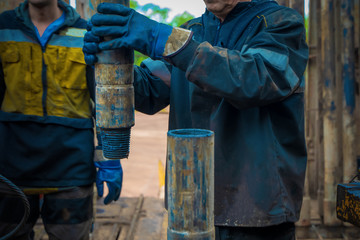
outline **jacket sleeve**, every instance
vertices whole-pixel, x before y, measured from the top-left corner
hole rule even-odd
[[[166,107],[170,101],[170,89],[168,85],[159,77],[154,75],[144,63],[139,66],[134,66],[134,79],[135,101],[135,108],[136,110],[146,114],[154,114]]]
[[[95,120],[96,113],[95,104],[95,90],[96,88],[95,83],[94,66],[87,65],[86,68],[86,78],[88,90],[89,90],[90,98],[92,102],[92,115]]]
[[[303,23],[303,18],[293,10],[288,8],[284,8],[265,17],[261,24],[247,38],[241,49],[235,50],[211,46],[208,42],[197,43],[193,40],[187,47],[171,59],[172,64],[185,71],[187,79],[201,88],[205,91],[223,98],[238,108],[261,106],[282,100],[297,90],[300,84],[302,85],[303,77],[308,57],[308,48],[305,39],[305,31]]]

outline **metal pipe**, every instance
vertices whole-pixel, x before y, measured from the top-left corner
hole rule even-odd
[[[289,7],[289,0],[277,0],[278,4],[281,5],[288,7]]]
[[[131,128],[134,124],[134,99],[133,76],[133,71],[134,55],[133,50],[127,49],[115,49],[117,50],[103,51],[97,55],[98,62],[95,66],[96,96],[96,125],[100,128],[103,150],[104,159],[120,159],[128,157],[130,145],[130,134]],[[95,4],[91,4],[96,10],[97,5],[103,2],[115,3],[122,4],[129,7],[129,0],[90,0]]]
[[[321,0],[322,12],[322,55],[324,80],[323,89],[323,95],[324,117],[323,121],[324,129],[324,155],[325,159],[324,180],[324,224],[328,226],[336,226],[342,223],[336,218],[336,192],[337,184],[342,181],[341,174],[339,177],[340,162],[338,136],[338,126],[337,111],[338,107],[337,102],[335,62],[335,0]]]
[[[81,15],[81,17],[87,20],[89,20],[91,17],[96,11],[95,7],[93,6],[98,6],[93,3],[94,0],[91,1],[87,0],[76,0],[76,8],[77,12]]]
[[[360,47],[360,0],[355,0],[355,7],[354,11],[355,21],[355,38],[356,50],[359,51]],[[356,129],[357,127],[356,138],[360,139],[360,120],[359,122],[360,116],[360,110],[359,106],[356,106],[355,112],[356,122]],[[360,101],[360,93],[359,95],[360,87],[360,77],[356,77],[356,102],[359,103]],[[360,142],[359,139],[356,143],[356,148],[354,148],[358,151],[356,152],[358,160],[360,159]],[[357,54],[357,57],[355,61],[356,63],[356,69],[360,68],[359,62],[360,64],[360,54]],[[360,161],[358,161],[358,166],[358,169],[360,169]]]
[[[298,11],[303,17],[304,15],[304,0],[291,0],[289,6],[294,9]]]
[[[317,102],[318,109],[316,117],[316,125],[315,129],[316,141],[315,146],[316,152],[316,156],[317,172],[316,170],[317,177],[317,181],[318,185],[317,190],[318,213],[321,219],[323,219],[324,213],[323,203],[324,195],[324,141],[323,118],[323,99],[322,92],[324,83],[323,81],[323,73],[322,50],[322,43],[321,24],[322,20],[321,13],[321,1],[310,1],[313,8],[309,10],[314,12],[310,15],[315,16],[316,21],[317,41],[317,50],[316,48],[317,61],[316,59],[318,77],[317,78],[317,83],[318,104]]]
[[[199,129],[181,129],[168,131],[167,155],[168,211],[168,219],[167,240],[215,240],[214,221],[214,136],[213,131]]]
[[[314,178],[315,168],[315,155],[316,151],[315,146],[316,141],[315,128],[316,120],[315,122],[316,114],[318,109],[317,104],[318,100],[317,87],[317,81],[318,77],[317,70],[317,58],[315,53],[316,49],[317,31],[313,31],[316,29],[316,15],[314,9],[316,9],[316,2],[312,1],[310,7],[308,38],[308,42],[310,49],[308,66],[305,74],[306,78],[305,104],[306,111],[305,112],[305,130],[308,153],[308,160],[304,188],[304,192],[303,203],[301,209],[300,218],[296,225],[299,226],[309,226],[311,223],[311,190],[315,188],[317,182]]]
[[[355,88],[356,84],[355,67],[355,62],[354,15],[354,0],[341,0],[341,17],[342,29],[341,33],[342,39],[342,78],[343,96],[342,100],[343,106],[342,116],[343,120],[342,124],[343,150],[343,181],[347,183],[355,176],[357,172],[356,151],[356,130],[355,107]]]

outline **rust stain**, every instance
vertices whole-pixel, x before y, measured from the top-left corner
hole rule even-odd
[[[213,178],[214,164],[213,135],[202,138],[193,135],[196,135],[194,131],[188,129],[183,131],[183,135],[168,135],[168,184],[169,194],[168,209],[169,213],[168,232],[168,239],[182,239],[185,235],[187,240],[189,236],[201,238],[203,234],[207,237],[203,239],[213,239],[213,232],[214,218],[213,214],[214,204],[213,197],[214,199],[214,176]]]

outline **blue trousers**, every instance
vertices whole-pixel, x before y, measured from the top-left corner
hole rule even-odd
[[[39,195],[27,195],[30,205],[30,215],[24,227],[14,236],[10,239],[23,240],[31,240],[35,237],[33,229],[39,217],[41,217],[46,231],[50,240],[57,240],[61,239],[68,240],[88,240],[93,220],[93,186],[75,187],[68,190],[43,195],[43,198],[40,199]],[[13,230],[20,222],[24,214],[24,209],[23,204],[19,198],[6,196],[0,196],[0,237],[4,236]]]

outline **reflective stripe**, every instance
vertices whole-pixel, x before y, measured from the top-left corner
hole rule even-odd
[[[241,54],[247,55],[254,56],[252,55],[258,54],[260,55],[268,62],[274,67],[284,72],[284,75],[286,79],[289,83],[292,89],[296,88],[299,84],[300,80],[294,71],[289,64],[289,58],[287,55],[281,54],[277,52],[271,51],[267,49],[260,48],[254,49],[255,48],[250,48],[245,51]],[[245,45],[243,49],[247,49]]]
[[[0,31],[0,42],[12,42],[10,41],[17,42],[27,42],[39,44],[36,41],[25,34],[20,30],[7,29],[3,29],[1,30]]]
[[[86,31],[87,30],[83,29],[69,28],[69,29],[62,31],[59,35],[55,34],[53,35],[48,44],[49,45],[68,47],[75,48],[73,47],[82,48],[83,44],[83,37]],[[0,29],[0,42],[28,42],[38,44],[38,42],[22,32],[21,30],[6,29],[2,29],[1,31]]]
[[[48,45],[72,48],[82,48],[83,46],[83,38],[70,36],[58,35],[53,35],[53,36],[49,42],[48,41]]]
[[[86,29],[72,28],[67,28],[67,29],[60,32],[59,35],[63,36],[80,37],[84,37],[84,36],[87,31]]]

